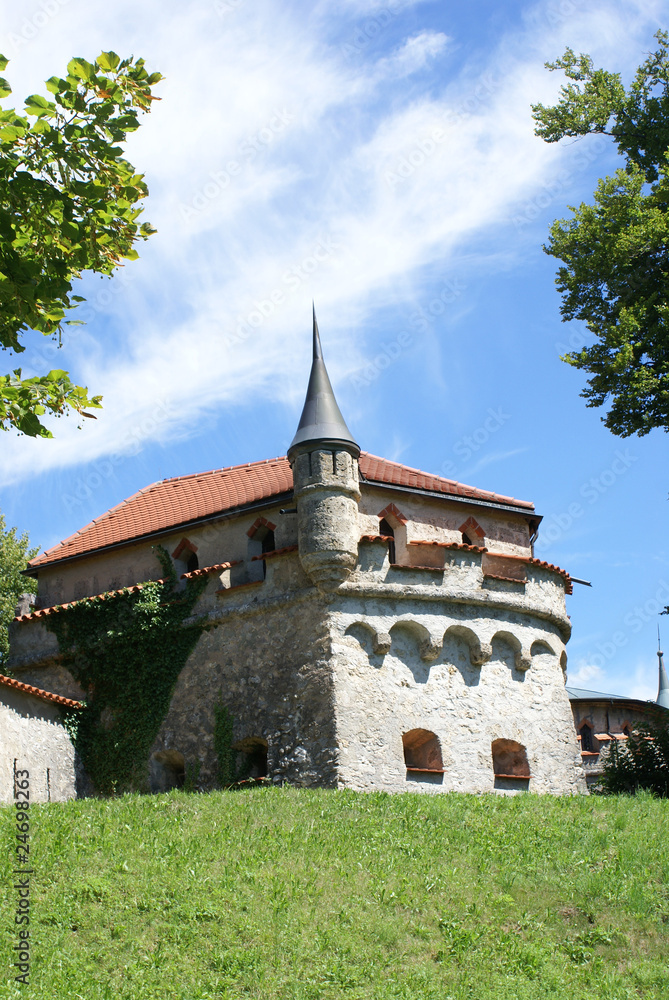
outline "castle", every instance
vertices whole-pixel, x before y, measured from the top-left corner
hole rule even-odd
[[[12,626],[10,689],[55,708],[59,701],[76,707],[87,695],[64,665],[48,620],[70,603],[135,587],[163,576],[153,545],[165,547],[181,580],[207,580],[192,612],[207,623],[178,678],[145,767],[153,790],[176,786],[196,763],[199,788],[215,787],[217,769],[214,739],[215,705],[223,703],[234,721],[234,749],[248,758],[250,772],[278,783],[363,790],[582,793],[587,786],[565,681],[570,623],[564,603],[572,585],[567,572],[532,556],[540,521],[532,503],[476,489],[362,452],[345,424],[328,378],[314,316],[312,368],[303,413],[286,457],[162,481],[140,491],[29,563],[39,587],[35,608],[24,606]],[[54,750],[48,780],[56,798],[75,793],[73,754]],[[42,767],[55,723],[32,712],[36,728],[18,749],[28,755],[43,746]]]

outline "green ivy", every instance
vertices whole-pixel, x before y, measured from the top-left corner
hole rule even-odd
[[[46,619],[47,626],[56,636],[64,664],[87,693],[86,709],[71,720],[76,749],[91,780],[100,794],[109,795],[145,785],[148,755],[168,710],[177,679],[204,628],[204,618],[184,624],[207,583],[207,577],[190,579],[180,591],[170,557],[164,548],[157,545],[154,549],[165,574],[166,580],[146,582],[139,591],[128,590],[74,602]]]

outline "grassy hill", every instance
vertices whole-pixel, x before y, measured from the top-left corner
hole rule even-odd
[[[208,1000],[212,998],[428,1000],[522,1000],[534,998],[633,1000],[669,998],[669,802],[649,798],[579,798],[364,794],[285,789],[79,801],[32,808],[32,934],[34,955],[30,987],[16,987],[10,969],[15,895],[8,858],[13,845],[13,808],[0,809],[3,852],[0,997]]]

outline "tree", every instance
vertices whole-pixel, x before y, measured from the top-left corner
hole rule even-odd
[[[655,724],[643,724],[623,742],[612,741],[603,762],[603,774],[602,785],[604,791],[611,794],[623,793],[634,794],[642,788],[659,797],[669,797],[669,720],[663,720]]]
[[[565,321],[581,319],[597,340],[593,345],[567,354],[561,359],[591,375],[583,394],[592,408],[611,404],[603,423],[615,434],[625,437],[632,434],[645,435],[655,426],[669,430],[669,33],[659,30],[655,36],[660,47],[640,65],[629,88],[625,88],[619,74],[595,68],[590,57],[567,49],[561,59],[546,64],[550,70],[563,70],[568,80],[556,106],[532,105],[537,135],[549,142],[592,134],[610,135],[625,163],[623,168],[599,181],[592,204],[569,206],[573,216],[553,223],[545,252],[565,262],[558,270],[556,284],[562,295],[561,313]]]
[[[64,318],[84,299],[72,293],[73,281],[86,270],[110,276],[123,259],[136,259],[135,242],[156,231],[148,224],[138,225],[139,201],[149,193],[142,177],[121,154],[126,134],[139,128],[139,113],[149,111],[154,97],[151,88],[163,77],[158,73],[149,75],[142,59],[121,59],[115,52],[103,52],[93,64],[79,57],[69,62],[65,78],[51,77],[45,84],[53,99],[34,94],[26,99],[23,116],[12,109],[0,109],[0,346],[19,354],[26,349],[20,340],[30,330],[61,341],[64,324],[78,321]],[[52,437],[39,418],[47,412],[60,415],[72,409],[88,417],[87,408],[100,408],[100,396],[89,397],[87,388],[74,385],[65,371],[57,370],[25,379],[19,368],[0,378],[0,429],[15,428],[26,435]],[[0,78],[0,99],[12,92],[6,80]],[[8,60],[0,55],[0,70],[5,70]]]
[[[27,532],[17,536],[17,528],[5,529],[5,516],[0,513],[0,669],[4,670],[9,651],[8,626],[15,614],[15,609],[19,596],[23,593],[34,593],[37,589],[37,581],[29,577],[22,576],[21,572],[29,561],[37,555],[39,548],[29,548],[29,538]]]

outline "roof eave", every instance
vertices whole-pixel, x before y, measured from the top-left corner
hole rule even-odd
[[[166,528],[144,534],[59,559],[54,559],[34,567],[29,566],[21,571],[22,575],[37,578],[40,571],[57,566],[60,566],[95,555],[103,554],[132,545],[167,536],[179,531],[185,530],[249,512],[273,506],[280,502],[286,502],[293,499],[293,490],[279,493],[260,501],[256,501],[217,513],[206,517],[178,523]]]

